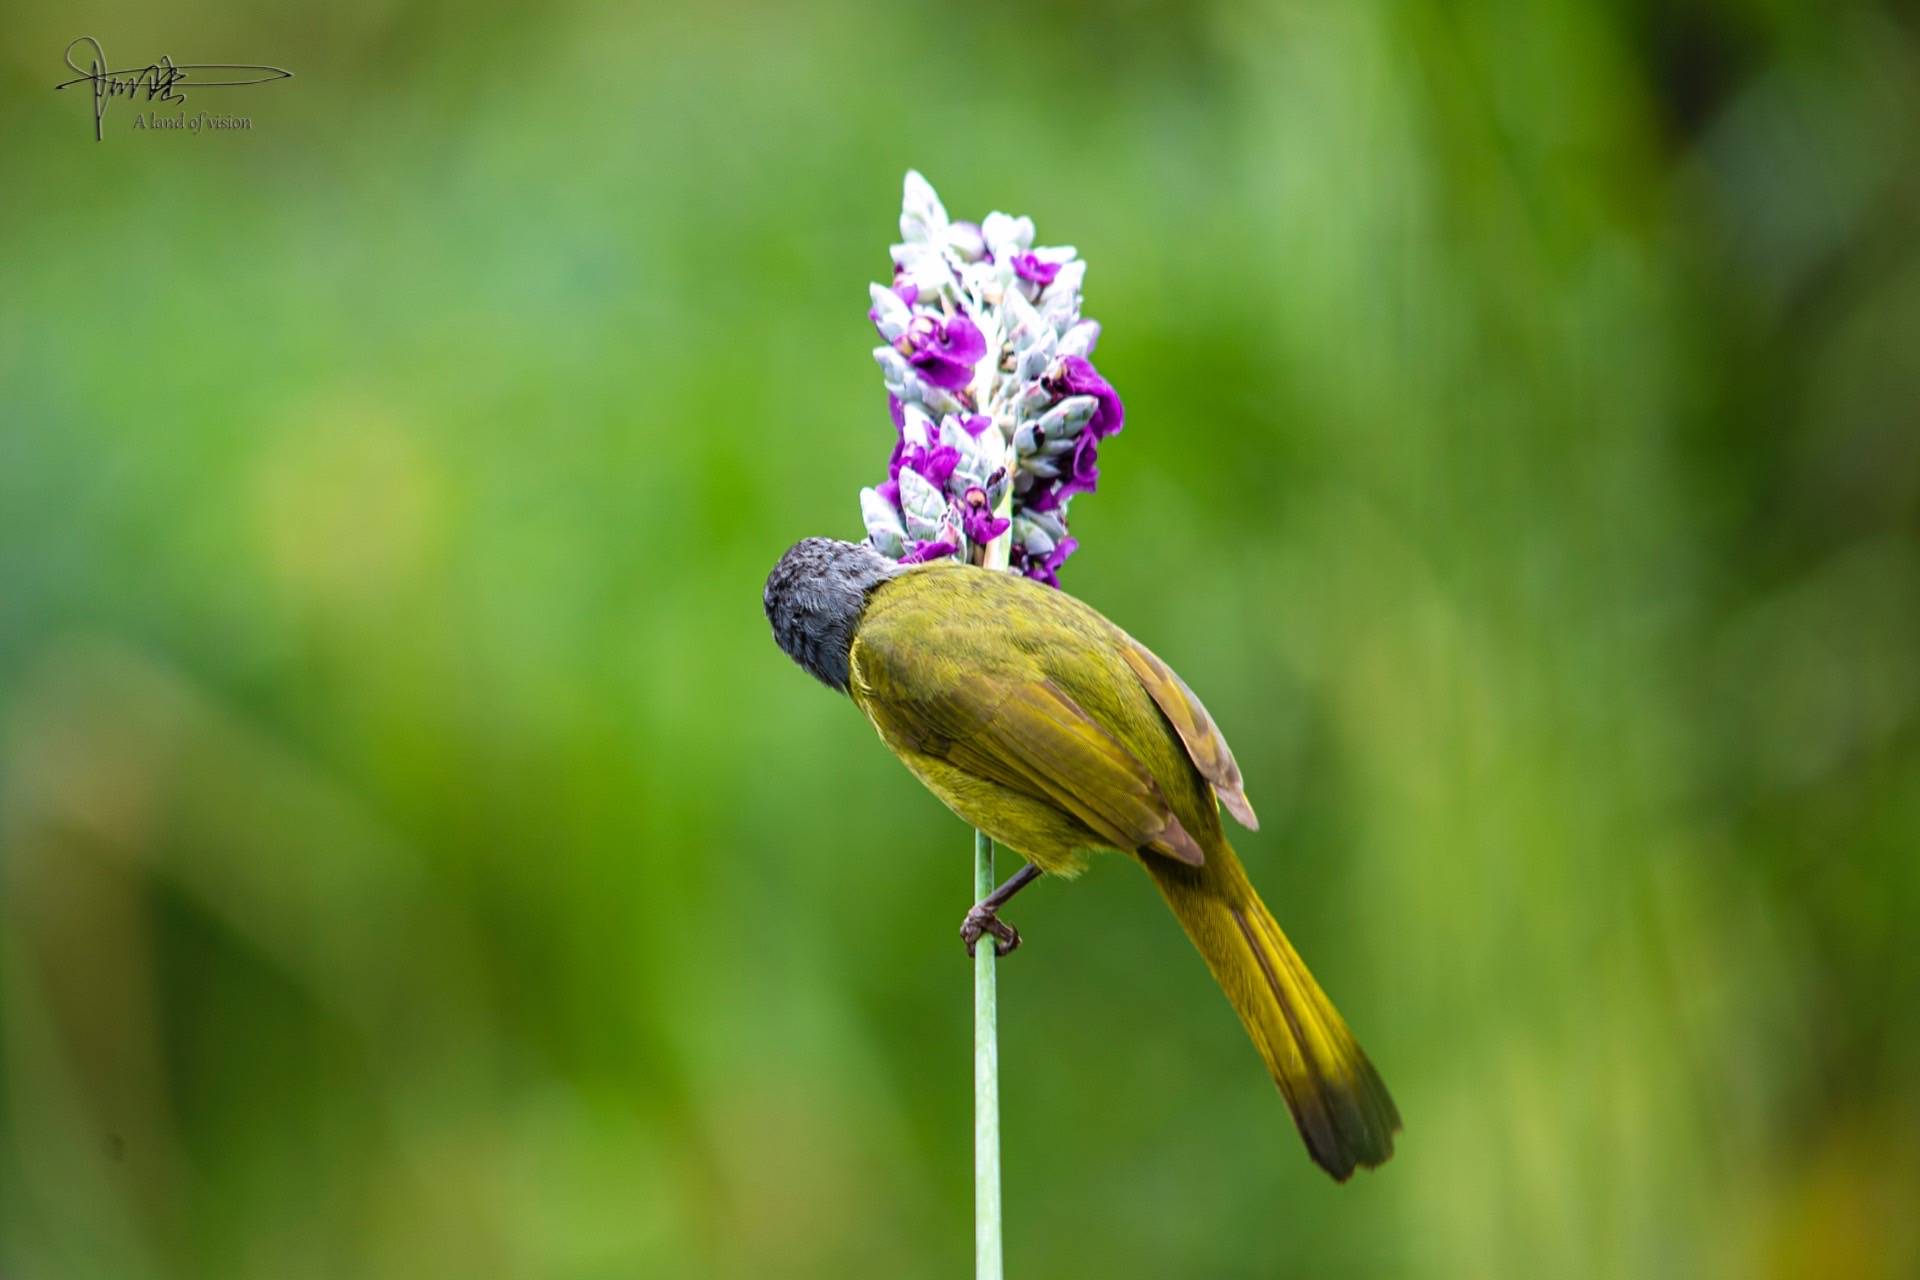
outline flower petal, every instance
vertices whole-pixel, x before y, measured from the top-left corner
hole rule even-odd
[[[1027,576],[1057,589],[1059,585],[1057,574],[1064,563],[1077,549],[1077,540],[1071,537],[1065,537],[1041,561],[1029,564],[1025,572]]]
[[[901,559],[901,563],[914,564],[951,556],[956,552],[957,546],[952,542],[944,540],[918,541]]]
[[[1043,286],[1053,284],[1061,269],[1061,264],[1043,261],[1030,251],[1012,256],[1011,263],[1019,279]]]
[[[1057,388],[1074,395],[1091,395],[1097,398],[1100,406],[1088,423],[1087,432],[1098,438],[1118,433],[1124,425],[1124,407],[1116,392],[1085,358],[1067,355],[1060,360],[1060,372],[1052,382]]]

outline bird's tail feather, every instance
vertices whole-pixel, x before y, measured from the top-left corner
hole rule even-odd
[[[1217,853],[1209,849],[1204,866],[1191,866],[1149,853],[1142,858],[1167,901],[1238,1014],[1285,1099],[1313,1159],[1338,1181],[1345,1181],[1356,1167],[1372,1168],[1389,1158],[1401,1120],[1387,1089],[1343,1021],[1249,883],[1236,856],[1223,842]]]

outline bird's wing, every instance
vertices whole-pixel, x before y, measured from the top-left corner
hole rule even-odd
[[[1123,647],[1123,657],[1179,736],[1195,768],[1215,788],[1224,806],[1246,829],[1258,830],[1258,820],[1246,795],[1241,774],[1229,746],[1199,699],[1177,674],[1149,650],[1133,641]]]
[[[1203,850],[1177,819],[1147,766],[1123,746],[1051,679],[978,673],[937,678],[923,661],[911,677],[884,635],[862,634],[857,645],[861,705],[879,730],[891,740],[1049,804],[1075,817],[1103,842],[1124,850],[1150,849],[1198,866],[1204,862]]]

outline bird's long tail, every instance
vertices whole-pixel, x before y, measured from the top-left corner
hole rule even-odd
[[[1209,849],[1204,866],[1196,867],[1148,852],[1142,857],[1162,893],[1239,1016],[1284,1097],[1313,1159],[1338,1181],[1345,1181],[1356,1167],[1374,1168],[1393,1153],[1393,1135],[1401,1127],[1397,1109],[1380,1077],[1253,888],[1233,851],[1222,842],[1217,853]]]

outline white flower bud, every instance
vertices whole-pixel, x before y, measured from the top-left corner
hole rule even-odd
[[[903,405],[903,424],[901,428],[902,438],[907,445],[932,447],[938,440],[939,432],[931,417],[917,405]]]
[[[915,540],[927,540],[935,537],[946,514],[948,503],[946,496],[917,472],[903,467],[899,477],[906,530]]]
[[[972,222],[951,222],[946,231],[945,246],[964,261],[971,263],[982,259],[986,251],[986,244],[980,227]]]
[[[899,512],[872,487],[861,489],[860,498],[863,521],[873,546],[884,555],[895,558],[905,553],[906,531]]]
[[[1022,384],[1029,383],[1039,378],[1054,362],[1057,351],[1057,343],[1053,326],[1049,323],[1042,331],[1042,337],[1020,354],[1013,372],[1016,379]]]
[[[918,292],[917,302],[923,303],[953,293],[957,286],[951,267],[942,253],[928,246],[907,243],[893,246],[892,257],[898,269],[897,284],[912,286]]]
[[[997,259],[1004,259],[1015,253],[1026,251],[1032,245],[1035,229],[1031,219],[1024,216],[1017,218],[995,211],[982,221],[981,228],[988,248]]]
[[[1016,351],[1023,350],[1042,335],[1047,329],[1046,323],[1028,300],[1017,291],[1009,291],[1003,299],[1002,306],[1010,344]]]
[[[1058,541],[1043,527],[1029,516],[1024,514],[1013,517],[1012,534],[1014,541],[1024,546],[1030,556],[1043,557],[1052,552]]]
[[[921,400],[927,387],[915,372],[907,360],[893,346],[882,346],[874,349],[872,354],[880,368],[887,389],[905,404],[911,404]]]
[[[878,330],[885,341],[893,343],[903,336],[912,318],[912,311],[891,288],[878,284],[870,284],[870,295],[872,303],[871,315]]]
[[[934,387],[921,381],[921,401],[931,413],[937,414],[962,413],[967,411],[965,406],[956,395],[941,388]]]
[[[1073,292],[1056,293],[1051,287],[1041,298],[1039,310],[1056,333],[1063,334],[1080,321],[1080,300],[1078,294]]]
[[[1060,356],[1073,356],[1085,359],[1091,356],[1101,331],[1097,321],[1083,319],[1068,330],[1059,340],[1057,349]]]
[[[1004,463],[1008,447],[1007,437],[998,422],[994,422],[981,432],[972,442],[971,446],[988,465],[989,470]]]
[[[1045,413],[1037,425],[1048,440],[1077,435],[1098,411],[1099,403],[1098,398],[1088,395],[1079,395],[1066,398]]]
[[[994,263],[982,261],[973,263],[962,263],[959,272],[959,284],[964,293],[983,298],[990,304],[999,304],[1004,287],[999,266]]]
[[[903,240],[918,244],[939,244],[943,238],[949,223],[947,213],[933,188],[919,172],[910,169],[905,176],[900,224]]]
[[[1047,512],[1028,512],[1024,515],[1035,527],[1045,532],[1055,545],[1068,534],[1064,516],[1061,510],[1057,508]]]
[[[1052,283],[1048,285],[1042,295],[1043,310],[1045,301],[1049,298],[1060,295],[1071,295],[1077,303],[1078,298],[1082,291],[1086,269],[1085,261],[1072,260],[1064,263]]]

